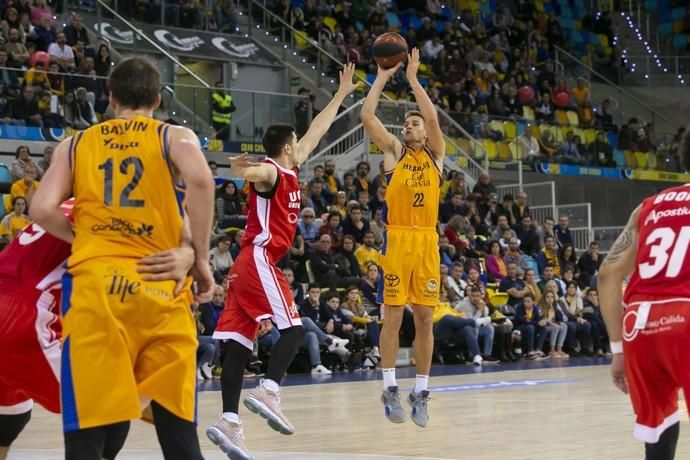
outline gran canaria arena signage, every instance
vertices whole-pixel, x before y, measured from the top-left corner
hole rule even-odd
[[[138,24],[139,29],[148,37],[164,49],[175,55],[190,56],[201,59],[244,61],[262,64],[278,64],[274,57],[262,49],[250,38],[239,35],[229,35],[191,29],[185,29],[147,24]],[[153,45],[133,32],[127,25],[115,18],[102,18],[100,22],[93,18],[84,19],[87,25],[110,42],[113,47],[130,51],[140,50],[151,52],[157,51]]]

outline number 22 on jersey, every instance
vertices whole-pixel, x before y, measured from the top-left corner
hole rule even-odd
[[[670,278],[674,278],[678,276],[680,272],[686,256],[690,242],[690,226],[683,226],[677,234],[672,228],[668,227],[657,228],[650,233],[645,242],[645,246],[650,246],[649,261],[640,263],[638,268],[641,279],[648,279],[658,275],[666,267],[665,277]]]

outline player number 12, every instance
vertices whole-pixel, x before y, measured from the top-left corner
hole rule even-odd
[[[144,169],[144,165],[138,157],[131,156],[122,160],[119,167],[120,174],[128,175],[128,170],[130,165],[134,165],[134,174],[130,182],[125,186],[120,195],[119,202],[119,207],[134,207],[132,208],[144,207],[144,200],[130,199],[130,195],[137,186],[143,175]],[[112,194],[113,196],[113,157],[106,160],[103,164],[99,165],[99,170],[104,170],[104,204],[111,207],[113,203]]]

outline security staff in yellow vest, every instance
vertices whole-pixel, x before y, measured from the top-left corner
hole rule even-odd
[[[213,126],[216,132],[215,137],[216,139],[224,141],[229,139],[231,132],[232,113],[236,110],[231,95],[226,93],[224,89],[224,85],[222,81],[218,81],[215,85],[216,89],[212,94],[212,114],[211,114]]]

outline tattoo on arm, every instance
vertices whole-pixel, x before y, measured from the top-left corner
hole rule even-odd
[[[602,263],[602,265],[615,262],[620,259],[623,255],[631,246],[633,242],[633,234],[637,229],[637,221],[639,213],[639,206],[632,213],[627,224],[622,233],[617,238],[607,256]]]

